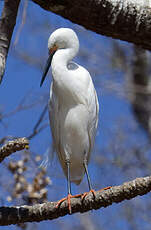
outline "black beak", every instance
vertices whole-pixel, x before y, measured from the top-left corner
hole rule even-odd
[[[48,71],[51,64],[52,59],[55,52],[54,50],[52,53],[51,52],[49,56],[45,67],[44,70],[41,81],[40,86],[41,87],[46,77]]]

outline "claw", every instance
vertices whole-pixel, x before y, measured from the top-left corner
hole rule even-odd
[[[72,195],[70,193],[66,196],[68,197],[63,198],[57,202],[56,208],[60,208],[58,207],[62,204],[60,203],[63,203],[66,199],[68,203],[69,214],[72,214],[71,203],[71,198],[77,198],[81,197],[82,201],[83,201],[86,196],[91,192],[93,195],[95,200],[96,193],[95,190],[92,189],[88,192],[86,192],[82,194]],[[98,190],[101,191],[106,190],[111,188],[111,186],[107,186],[109,187],[106,187],[102,189]]]
[[[56,208],[60,208],[59,207],[63,201],[64,202],[66,199],[68,203],[69,213],[70,214],[72,214],[71,203],[71,198],[77,198],[83,196],[80,194],[74,195],[68,194],[67,197],[63,198],[57,202]]]
[[[103,188],[97,191],[102,191],[110,189],[112,186],[108,186],[108,187]]]
[[[96,192],[95,191],[95,190],[92,189],[88,192],[86,192],[81,195],[82,200],[82,202],[84,198],[91,192],[93,195],[95,199]]]
[[[93,195],[95,200],[96,193],[95,190],[91,189],[89,192],[86,192],[81,195],[82,201],[83,201],[86,196],[91,192]],[[107,190],[111,188],[111,186],[110,186],[103,188],[97,191],[102,191]]]

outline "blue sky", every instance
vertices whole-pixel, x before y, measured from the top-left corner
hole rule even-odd
[[[108,145],[113,144],[111,140],[115,139],[115,149],[129,147],[135,143],[136,133],[138,134],[142,143],[146,143],[146,135],[138,125],[133,116],[131,109],[131,105],[127,99],[124,90],[124,72],[117,68],[111,67],[112,50],[113,40],[95,33],[87,30],[80,26],[76,25],[65,19],[52,13],[45,11],[35,4],[30,1],[28,3],[26,20],[19,36],[18,43],[14,47],[14,42],[19,29],[24,5],[22,0],[16,26],[14,32],[8,57],[5,75],[0,90],[0,113],[7,115],[17,107],[20,102],[22,105],[22,99],[25,98],[24,105],[35,104],[32,108],[21,111],[11,116],[6,117],[0,125],[0,137],[9,136],[18,137],[29,136],[41,113],[48,100],[51,77],[50,71],[47,78],[42,88],[40,88],[40,82],[43,68],[47,59],[48,52],[47,47],[48,36],[56,29],[60,27],[69,27],[76,31],[80,41],[80,49],[79,56],[75,57],[75,61],[87,68],[91,74],[98,95],[100,107],[99,123],[99,127],[96,139],[96,143],[89,167],[90,174],[93,182],[94,188],[98,189],[106,186],[119,184],[142,173],[139,169],[136,174],[125,174],[120,167],[118,168],[114,162],[117,156],[113,154],[113,150]],[[131,229],[124,215],[124,208],[128,202],[126,202],[108,208],[83,214],[92,221],[93,225],[93,229],[108,229],[112,228],[121,229],[121,224],[123,229]],[[55,158],[49,171],[49,175],[53,183],[49,191],[49,200],[57,200],[66,195],[66,180],[62,173],[60,166]],[[43,156],[51,145],[51,139],[49,126],[31,140],[30,147],[32,151]],[[54,227],[55,229],[62,228],[65,222],[68,230],[73,226],[78,227],[77,220],[82,224],[79,214],[71,216],[67,216],[50,222],[43,222],[38,225],[40,229],[45,228],[46,229]],[[79,187],[73,185],[73,193],[88,191],[86,177]],[[126,55],[130,57],[132,45],[125,42],[118,42],[126,51]],[[126,136],[126,141],[120,136],[118,142],[118,136],[119,132]],[[43,124],[49,124],[47,112]],[[101,165],[96,164],[96,158],[105,163]],[[115,90],[109,88],[115,82]],[[136,198],[138,204],[142,198]],[[11,156],[15,159],[18,153]],[[145,228],[146,223],[142,222]],[[121,92],[122,96],[116,92]],[[95,217],[95,224],[93,222]],[[136,202],[132,201],[132,204]]]

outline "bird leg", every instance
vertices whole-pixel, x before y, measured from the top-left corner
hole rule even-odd
[[[63,198],[57,202],[56,208],[57,208],[61,205],[62,201],[63,203],[66,199],[68,203],[69,213],[70,214],[72,213],[71,204],[71,198],[74,198],[81,197],[81,194],[73,195],[71,195],[71,188],[70,173],[70,163],[68,159],[66,163],[67,163],[67,185],[68,193],[67,197]]]
[[[71,198],[77,198],[82,197],[82,194],[73,195],[69,194],[68,193],[67,197],[65,197],[58,201],[56,207],[57,209],[61,204],[61,203],[65,201],[66,199],[68,203],[69,214],[72,214],[71,203]]]
[[[94,200],[96,195],[95,189],[94,191],[92,188],[92,187],[89,175],[88,171],[87,162],[88,161],[84,160],[84,166],[87,177],[89,189],[91,191],[88,192],[84,192],[86,193],[82,194],[82,200],[87,196],[89,192],[91,192],[93,194]],[[104,188],[103,188],[98,191],[101,191],[106,190],[111,188],[111,186],[109,186]]]
[[[89,188],[89,192],[86,192],[82,194],[81,199],[82,197],[82,200],[86,197],[88,193],[90,192],[94,195],[93,196],[95,200],[95,194],[96,196],[95,190],[92,189],[92,187],[90,177],[88,172],[87,161],[85,158],[83,165],[84,165],[84,167],[86,174]]]

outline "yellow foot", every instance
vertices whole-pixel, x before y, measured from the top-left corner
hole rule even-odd
[[[72,214],[71,205],[71,198],[77,198],[83,196],[80,194],[74,195],[68,194],[68,196],[64,198],[63,198],[57,202],[56,208],[57,208],[61,205],[62,201],[63,203],[66,199],[68,203],[69,213],[70,214]]]

